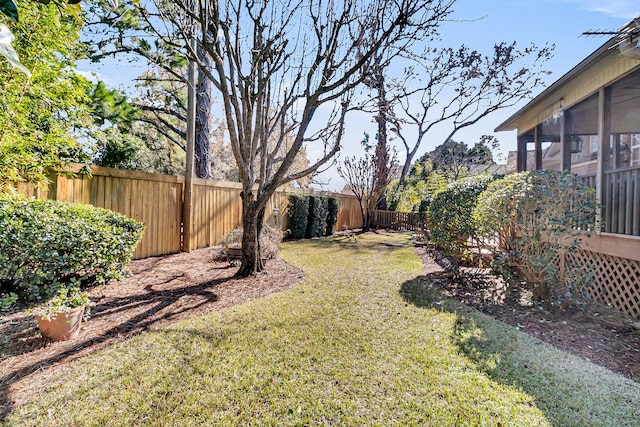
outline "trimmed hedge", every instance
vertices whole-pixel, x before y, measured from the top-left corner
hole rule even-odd
[[[479,195],[486,189],[488,184],[493,181],[494,177],[487,175],[479,175],[465,178],[452,183],[435,193],[429,205],[428,210],[429,225],[432,241],[448,255],[461,260],[469,260],[472,256],[467,247],[467,239],[475,237],[475,225],[472,216]]]
[[[306,238],[311,238],[323,236],[324,234],[327,221],[328,204],[327,197],[319,196],[309,196],[309,214],[306,234]]]
[[[293,239],[300,239],[304,238],[306,234],[309,214],[309,197],[295,194],[291,194],[289,197],[289,227],[290,233],[289,237]]]
[[[335,232],[335,228],[337,223],[338,216],[339,204],[338,199],[333,197],[329,197],[327,201],[327,207],[326,230],[326,235],[331,236]]]
[[[127,273],[126,266],[143,234],[145,225],[115,212],[87,205],[72,204],[48,200],[29,200],[18,196],[0,195],[0,292],[15,292],[22,299],[28,301],[42,300],[55,295],[60,287],[77,286],[87,287],[107,283],[121,278]]]

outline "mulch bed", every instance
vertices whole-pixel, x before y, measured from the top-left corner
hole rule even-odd
[[[532,304],[525,289],[509,289],[502,280],[492,275],[489,269],[468,268],[460,267],[457,272],[436,252],[426,247],[417,247],[416,251],[422,260],[426,275],[430,278],[431,282],[440,288],[448,295],[480,311],[587,361],[603,366],[634,380],[640,382],[640,331],[632,326],[635,320],[616,310],[602,304],[592,303],[585,307],[553,311],[545,310]]]
[[[217,259],[219,248],[208,248],[185,253],[132,261],[129,265],[132,275],[124,280],[88,290],[90,300],[95,304],[91,309],[90,319],[83,324],[79,338],[65,342],[52,342],[42,338],[33,317],[19,308],[8,312],[0,312],[0,420],[14,407],[21,404],[34,392],[43,388],[54,372],[82,356],[146,330],[157,329],[183,319],[216,311],[293,287],[304,278],[302,271],[280,260],[268,260],[265,271],[251,278],[233,278],[238,267]]]
[[[23,403],[28,396],[44,388],[53,374],[82,356],[146,330],[156,329],[183,319],[216,311],[293,287],[303,279],[303,272],[279,260],[268,261],[265,272],[253,277],[240,279],[233,277],[238,268],[217,259],[218,248],[209,248],[184,253],[133,261],[128,265],[133,274],[125,280],[89,290],[90,298],[95,304],[89,321],[83,324],[80,337],[70,342],[51,342],[41,337],[32,317],[19,308],[3,313],[0,319],[0,420],[13,408]],[[468,271],[456,276],[446,271],[425,248],[415,248],[423,261],[425,274],[451,296],[490,315],[584,359],[609,368],[640,382],[640,334],[630,326],[630,320],[614,310],[601,306],[590,307],[586,310],[557,313],[542,311],[507,297],[506,286],[485,271]]]

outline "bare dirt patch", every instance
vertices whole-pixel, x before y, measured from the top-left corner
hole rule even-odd
[[[461,302],[533,336],[586,360],[607,368],[634,380],[640,382],[640,332],[631,325],[635,320],[605,305],[593,303],[580,309],[569,309],[561,311],[548,311],[530,304],[525,291],[521,289],[509,289],[503,281],[492,275],[489,269],[460,268],[456,274],[440,258],[435,252],[424,247],[417,247],[416,251],[422,259],[425,273],[432,283],[442,289],[445,293]]]
[[[7,312],[0,312],[0,420],[14,407],[21,404],[32,393],[43,388],[54,372],[82,356],[146,330],[156,329],[183,319],[216,311],[293,287],[304,278],[302,271],[279,260],[268,260],[265,271],[251,278],[233,278],[238,268],[225,261],[216,260],[219,248],[210,248],[184,253],[133,261],[129,265],[132,275],[124,280],[107,285],[89,289],[90,300],[95,304],[91,309],[90,319],[83,324],[79,338],[66,342],[51,342],[41,337],[33,317],[20,308]]]

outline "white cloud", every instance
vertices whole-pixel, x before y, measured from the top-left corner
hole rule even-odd
[[[601,0],[565,0],[565,1],[579,4],[582,9],[605,14],[618,18],[623,18],[629,20],[640,16],[640,6],[636,0],[610,0],[606,2],[602,2]]]

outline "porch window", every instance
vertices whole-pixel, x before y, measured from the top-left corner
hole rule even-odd
[[[608,140],[608,154],[605,159],[603,182],[604,231],[614,233],[632,235],[640,235],[640,72],[636,72],[612,84],[606,91],[606,101],[605,124],[609,131]]]
[[[565,148],[570,154],[570,171],[584,177],[595,178],[597,170],[598,148],[599,144],[598,131],[598,95],[596,94],[568,109],[565,113]]]

